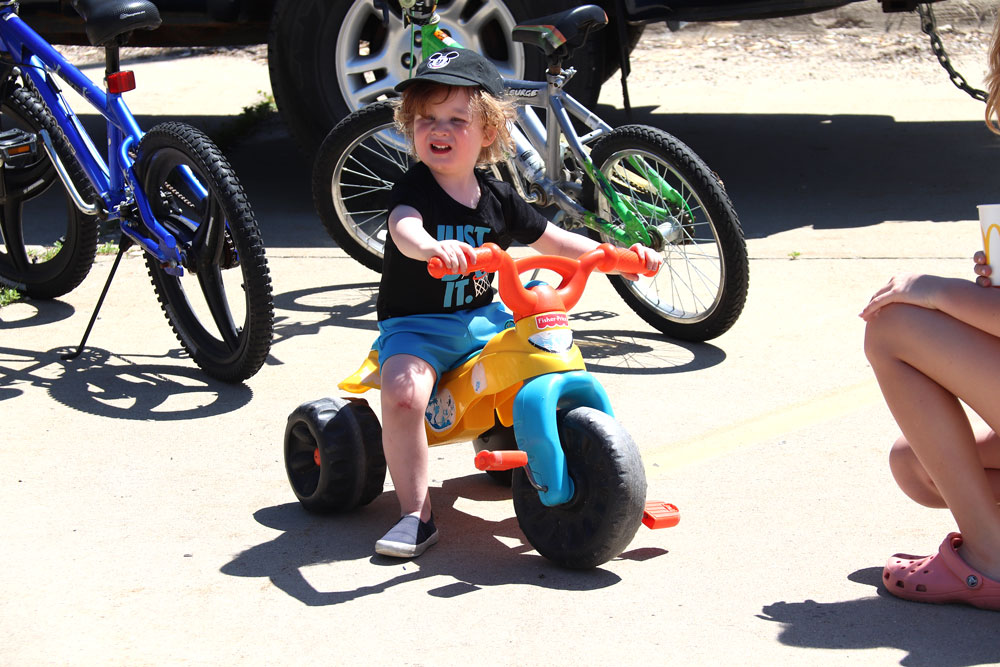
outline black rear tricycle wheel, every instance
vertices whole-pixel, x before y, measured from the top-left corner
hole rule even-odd
[[[386,473],[386,465],[382,448],[381,427],[376,416],[363,398],[324,398],[302,404],[291,413],[287,421],[284,440],[284,456],[287,475],[296,496],[305,509],[319,513],[343,512],[368,504],[382,492]]]

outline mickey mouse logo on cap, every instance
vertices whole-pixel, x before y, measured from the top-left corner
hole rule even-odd
[[[451,51],[449,52],[438,52],[431,55],[426,63],[429,69],[440,69],[446,66],[452,60],[460,56],[457,51]]]

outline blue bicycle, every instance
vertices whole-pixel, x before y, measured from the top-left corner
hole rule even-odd
[[[36,299],[56,298],[76,288],[89,273],[96,255],[99,223],[120,228],[119,251],[80,345],[70,359],[82,351],[125,249],[135,245],[142,248],[157,298],[184,349],[207,374],[227,382],[239,382],[257,373],[269,353],[273,330],[273,299],[270,276],[257,223],[244,191],[227,159],[202,131],[181,122],[164,122],[143,133],[121,95],[135,88],[134,73],[120,68],[120,49],[134,30],[157,28],[161,20],[156,6],[147,0],[74,0],[73,5],[83,18],[89,43],[105,48],[105,88],[96,85],[19,18],[17,1],[0,1],[0,242],[0,282]],[[107,120],[107,156],[105,160],[61,93],[55,77],[73,89]],[[58,181],[56,204],[61,214],[51,215],[52,186]]]

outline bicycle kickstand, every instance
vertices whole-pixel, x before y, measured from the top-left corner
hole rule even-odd
[[[60,355],[62,360],[73,360],[80,356],[92,330],[121,260],[125,252],[135,242],[129,237],[123,234],[119,242],[119,250],[111,268],[107,279],[80,343],[75,352],[68,352]]]

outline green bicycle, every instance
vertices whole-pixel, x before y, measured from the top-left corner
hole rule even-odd
[[[494,169],[497,176],[510,182],[525,200],[541,208],[554,207],[553,222],[567,229],[586,228],[593,238],[627,248],[638,241],[661,252],[665,261],[659,274],[633,282],[618,276],[608,276],[619,295],[645,321],[664,334],[681,340],[706,341],[725,333],[741,315],[748,291],[749,271],[745,241],[735,210],[719,179],[689,147],[663,130],[644,125],[627,125],[614,129],[563,90],[575,70],[561,66],[573,51],[585,42],[589,33],[608,23],[604,10],[589,4],[514,27],[512,40],[542,49],[548,65],[545,82],[505,78],[506,91],[519,105],[513,129],[517,151]],[[379,100],[351,114],[332,129],[319,148],[313,172],[313,202],[328,233],[347,254],[372,270],[381,272],[382,252],[387,232],[387,199],[395,180],[408,169],[413,159],[401,133],[395,129],[391,100]],[[435,0],[402,0],[399,6],[411,28],[411,55],[419,49],[423,58],[446,48],[460,48],[439,20]],[[418,61],[413,56],[404,64],[404,71],[414,69]],[[578,134],[574,120],[590,132]]]

